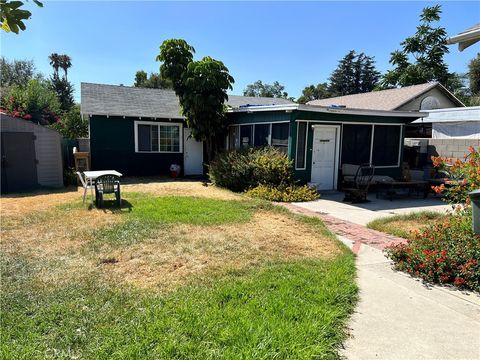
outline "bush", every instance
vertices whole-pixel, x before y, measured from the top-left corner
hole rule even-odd
[[[396,269],[403,271],[433,283],[451,284],[455,286],[480,291],[480,236],[473,233],[471,226],[471,212],[467,211],[458,215],[453,215],[442,222],[425,228],[415,233],[413,238],[404,243],[386,248],[387,256],[394,261]]]
[[[320,196],[316,190],[306,185],[302,186],[295,185],[281,186],[276,187],[272,186],[264,185],[260,185],[247,191],[246,194],[251,197],[263,199],[271,201],[284,202],[295,202],[312,201],[318,199]]]
[[[248,148],[228,151],[220,154],[210,163],[208,175],[211,181],[218,186],[224,187],[237,192],[241,192],[257,186],[261,184],[270,186],[291,185],[293,182],[293,164],[286,155],[271,147],[265,147],[263,148]]]

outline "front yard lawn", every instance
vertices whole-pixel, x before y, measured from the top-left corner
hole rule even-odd
[[[266,203],[253,200],[198,183],[175,182],[124,186],[125,201],[122,210],[88,209],[82,206],[79,193],[42,195],[2,199],[2,292],[1,296],[2,358],[93,358],[97,359],[118,358],[156,359],[161,358],[203,359],[224,358],[338,358],[337,350],[345,336],[345,326],[357,298],[353,255],[330,234],[320,221],[300,217]]]
[[[412,239],[415,232],[416,231],[424,227],[433,225],[446,219],[448,215],[433,211],[419,211],[406,214],[396,215],[389,217],[385,217],[374,220],[367,224],[367,227],[382,232],[407,239]]]

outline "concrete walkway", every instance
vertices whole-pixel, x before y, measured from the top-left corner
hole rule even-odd
[[[326,214],[317,204],[317,211],[308,210],[311,204],[286,205],[291,211],[321,218],[332,231],[338,234],[340,239],[357,254],[358,283],[360,290],[360,300],[350,324],[351,335],[344,345],[342,355],[351,360],[387,359],[415,360],[419,359],[440,360],[480,360],[480,296],[471,292],[464,292],[446,287],[434,286],[427,287],[421,282],[405,274],[393,271],[389,260],[384,256],[382,249],[390,243],[404,240],[367,229],[358,223],[366,223],[359,210],[354,210],[358,216],[350,217],[348,213],[342,210],[346,204],[337,203],[338,210],[332,202],[328,210],[329,214],[340,214],[343,220]],[[364,209],[364,217],[368,218],[374,210]],[[397,213],[398,209],[392,208],[388,210]],[[405,207],[399,211],[406,209],[412,211],[411,207]],[[344,218],[351,218],[352,223]]]

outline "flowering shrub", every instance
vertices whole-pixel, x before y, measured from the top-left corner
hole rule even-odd
[[[306,185],[302,186],[295,185],[281,186],[274,186],[260,185],[245,192],[250,197],[265,199],[265,200],[281,202],[295,202],[312,201],[318,199],[320,196],[316,190]]]
[[[464,160],[456,159],[452,159],[444,157],[432,157],[434,167],[438,169],[439,173],[445,174],[453,183],[448,186],[442,185],[433,187],[434,191],[443,194],[445,200],[452,204],[465,204],[468,206],[470,200],[467,193],[476,189],[480,189],[480,148],[476,149],[472,146],[470,146]]]
[[[473,233],[471,226],[471,215],[469,210],[464,214],[451,216],[444,221],[416,232],[412,240],[386,248],[387,255],[394,261],[396,269],[421,278],[432,283],[452,284],[455,286],[480,291],[480,236]]]

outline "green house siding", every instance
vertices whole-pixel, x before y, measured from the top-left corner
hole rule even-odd
[[[289,121],[290,123],[289,145],[288,154],[289,158],[294,161],[295,167],[295,177],[301,182],[305,183],[311,181],[312,152],[313,142],[313,132],[312,125],[340,125],[340,142],[343,138],[342,127],[344,123],[396,124],[402,125],[406,123],[407,118],[389,116],[391,117],[362,115],[355,115],[335,113],[326,113],[303,111],[295,110],[291,112],[280,111],[272,112],[234,113],[229,115],[233,125],[268,122]],[[307,133],[305,169],[297,169],[295,164],[297,148],[297,130],[299,121],[308,121]],[[398,178],[401,174],[401,162],[399,166],[384,168],[377,168],[375,172],[379,175],[386,175]],[[401,126],[401,143],[403,143],[405,127]],[[403,146],[400,146],[400,159],[403,159]],[[339,173],[341,168],[341,143],[340,145]],[[341,179],[340,175],[337,179]]]
[[[100,170],[113,169],[119,171],[124,175],[135,176],[168,175],[171,164],[179,164],[183,167],[183,153],[135,153],[134,122],[137,118],[127,118],[111,116],[110,117],[93,115],[90,119],[90,144],[92,164],[92,170]],[[155,122],[170,122],[168,120],[158,120]]]

